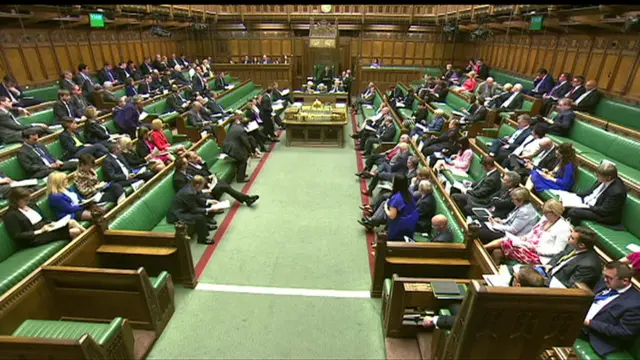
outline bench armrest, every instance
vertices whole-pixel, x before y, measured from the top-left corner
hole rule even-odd
[[[481,131],[484,132],[498,132],[499,128],[482,128]]]
[[[188,140],[188,136],[185,134],[173,134],[173,138],[174,142],[181,142],[186,141]]]

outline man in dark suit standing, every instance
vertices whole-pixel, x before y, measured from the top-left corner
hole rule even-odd
[[[76,84],[81,88],[86,99],[92,104],[91,94],[93,93],[95,84],[89,75],[89,67],[85,64],[80,64],[78,67],[78,73],[75,80]]]
[[[201,244],[211,244],[215,243],[213,239],[209,237],[209,230],[213,230],[217,229],[217,225],[209,225],[207,217],[213,215],[214,211],[206,206],[215,202],[212,200],[208,200],[203,196],[201,191],[205,184],[205,179],[201,176],[194,176],[190,183],[179,190],[176,194],[168,211],[167,218],[167,222],[172,224],[179,221],[189,225],[194,225],[197,233],[197,242]]]
[[[533,96],[540,97],[549,92],[554,87],[554,82],[552,77],[545,68],[540,68],[537,75],[534,79],[533,83],[534,87],[531,91],[524,91],[526,93]]]
[[[76,163],[68,161],[64,162],[57,159],[50,153],[46,147],[38,143],[39,136],[38,133],[31,130],[27,130],[22,133],[24,143],[17,155],[18,161],[29,178],[44,178],[54,171],[68,171],[77,169]]]
[[[259,101],[260,117],[263,121],[264,131],[271,142],[279,142],[279,140],[275,134],[273,112],[271,97],[271,88],[268,88],[263,94],[258,97]]]
[[[574,77],[572,82],[572,86],[569,91],[565,93],[563,97],[569,98],[573,101],[575,102],[586,90],[584,86],[585,79],[581,76],[578,76]]]
[[[480,203],[485,202],[500,190],[502,183],[500,178],[500,174],[497,169],[494,159],[489,156],[484,156],[481,161],[481,164],[486,173],[485,177],[476,183],[472,183],[470,187],[467,188],[466,193],[456,193],[452,195],[453,200],[457,203],[459,209],[464,209],[468,203]]]
[[[543,94],[542,99],[543,102],[540,110],[540,114],[547,115],[552,106],[556,103],[568,92],[570,92],[572,87],[569,81],[571,75],[567,73],[561,73],[555,86],[547,93]]]
[[[567,137],[573,124],[575,118],[575,114],[571,107],[572,100],[567,98],[563,98],[558,103],[558,110],[557,115],[554,120],[548,119],[548,121],[550,124],[548,131],[549,134],[557,135]]]
[[[595,232],[587,228],[581,227],[575,227],[570,235],[567,246],[564,250],[553,257],[546,265],[548,276],[549,274],[550,287],[561,287],[570,288],[574,287],[577,282],[585,283],[592,290],[600,278],[603,266],[599,256],[594,249],[597,240]]]
[[[4,144],[17,143],[22,141],[22,132],[29,129],[32,131],[39,132],[42,134],[49,133],[47,125],[23,125],[13,113],[14,109],[11,101],[8,97],[0,96],[0,144]],[[28,114],[26,110],[19,108],[21,113]]]
[[[104,84],[104,82],[109,81],[110,81],[114,84],[118,84],[118,79],[116,78],[112,72],[112,65],[109,63],[105,63],[103,69],[99,72],[98,77],[100,84]]]
[[[512,135],[497,139],[492,142],[489,149],[489,155],[494,156],[506,157],[523,143],[526,138],[530,135],[533,130],[531,126],[532,120],[528,114],[521,114],[517,119],[518,128]]]
[[[586,112],[590,114],[594,112],[597,105],[600,100],[600,95],[597,90],[597,84],[595,80],[588,80],[585,86],[585,92],[579,97],[575,100],[574,107],[575,110],[578,111]]]
[[[204,80],[203,76],[204,74],[201,66],[197,66],[196,71],[192,79],[192,88],[193,92],[199,94],[203,96],[208,96],[210,93],[208,86],[208,82]]]
[[[599,282],[594,289],[595,299],[588,312],[584,321],[584,326],[580,332],[579,337],[588,341],[593,349],[599,356],[604,357],[612,353],[629,349],[631,345],[640,332],[640,294],[631,282],[634,276],[634,271],[626,265],[616,261],[605,265],[604,274],[604,279]]]
[[[604,162],[597,167],[596,172],[598,181],[589,191],[576,194],[582,198],[583,204],[588,206],[584,208],[568,208],[566,216],[573,225],[577,225],[584,220],[588,220],[607,225],[617,225],[621,223],[622,213],[627,196],[627,189],[623,181],[619,178],[616,166],[612,163],[608,162]]]
[[[233,123],[228,132],[222,147],[223,152],[233,159],[237,161],[237,173],[236,179],[238,183],[248,182],[248,178],[246,174],[247,163],[250,156],[256,153],[257,149],[252,148],[249,140],[249,136],[246,132],[244,127],[241,122],[242,120],[242,114],[236,114]]]

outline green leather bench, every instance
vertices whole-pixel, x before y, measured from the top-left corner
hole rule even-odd
[[[145,106],[144,111],[150,115],[155,115],[159,118],[165,123],[170,124],[174,124],[176,119],[180,114],[177,112],[169,110],[167,102],[167,97],[162,99],[154,102]],[[185,91],[180,94],[184,97],[186,96]]]
[[[56,118],[52,107],[41,111],[35,112],[28,116],[22,116],[17,119],[23,124],[26,125],[37,123],[41,123],[45,124],[49,126],[56,124]]]
[[[580,339],[576,339],[575,344],[574,342],[573,350],[577,356],[581,359],[586,360],[597,360],[601,359],[614,360],[636,360],[640,359],[640,337],[636,337],[633,343],[629,349],[625,351],[621,351],[609,354],[604,358],[600,357],[593,349],[587,340]]]
[[[188,141],[187,136],[183,134],[173,134],[172,130],[170,129],[165,129],[163,132],[172,146],[176,146],[181,145],[188,149],[194,144],[190,141]]]
[[[449,91],[446,96],[444,102],[431,102],[430,104],[432,107],[441,109],[450,117],[454,110],[460,112],[462,107],[468,111],[472,105],[469,103],[460,96],[457,95],[451,91]]]
[[[241,82],[236,79],[235,79],[229,74],[224,75],[224,79],[227,84],[236,86]],[[208,84],[210,89],[214,89],[215,81],[217,77],[217,75],[209,79]],[[210,90],[216,94],[224,91],[226,90]]]
[[[593,116],[598,117],[605,121],[608,121],[614,124],[626,127],[635,130],[640,130],[640,107],[615,101],[610,99],[602,98],[599,102],[594,111]]]
[[[557,143],[572,142],[578,155],[597,164],[606,159],[616,163],[620,176],[630,182],[640,182],[640,158],[637,156],[629,156],[637,153],[640,149],[640,142],[636,140],[611,133],[597,126],[576,119],[573,124],[567,137],[552,135],[547,136]],[[555,118],[556,112],[550,113],[550,118]]]
[[[236,88],[228,94],[218,99],[218,103],[226,110],[234,111],[241,108],[245,104],[252,98],[260,94],[263,90],[257,87],[254,82],[251,81],[241,86]]]
[[[490,144],[495,140],[501,138],[505,136],[510,136],[517,130],[511,126],[507,122],[503,122],[500,126],[497,131],[497,137],[481,136],[476,136],[476,144],[487,153],[489,152]],[[494,132],[496,128],[487,128],[482,131],[489,132]]]
[[[530,114],[533,108],[533,102],[527,98],[525,97],[522,104],[521,108],[515,111],[503,112],[499,113],[499,116],[504,119],[509,119],[515,113],[525,112]]]
[[[362,125],[365,119],[374,116],[383,104],[383,99],[379,91],[376,91],[376,94],[374,98],[372,107],[371,108],[367,106],[362,105],[362,115],[357,115],[359,116],[358,121],[359,125]],[[395,135],[393,140],[393,144],[396,144],[398,142],[401,135],[401,129],[400,124],[394,121],[394,125],[396,129]]]
[[[0,162],[0,170],[13,180],[23,180],[28,178],[26,174],[20,164],[18,160],[17,156],[12,156]],[[58,159],[62,159],[63,155],[63,151],[60,142],[57,140],[46,145],[46,147],[52,155]],[[40,179],[38,183],[40,185],[44,184],[44,180]]]
[[[56,83],[48,86],[33,88],[28,89],[23,91],[24,97],[33,97],[44,102],[53,101],[57,100],[58,91],[61,89],[57,81]]]
[[[172,201],[176,192],[173,186],[173,173],[171,173],[145,195],[127,209],[109,225],[109,229],[120,230],[127,230],[161,232],[169,232],[173,233],[175,230],[174,225],[167,222],[166,217]],[[226,159],[222,160],[216,159],[221,151],[216,142],[211,140],[206,142],[197,152],[208,164],[213,164],[209,169],[221,179],[231,181],[235,174],[235,167],[233,162]]]
[[[481,162],[481,158],[478,154],[474,153],[467,175],[459,175],[447,170],[442,171],[442,175],[445,177],[448,182],[452,184],[456,181],[460,182],[465,181],[478,181],[485,176],[486,172],[482,167]]]
[[[519,83],[523,85],[524,89],[533,89],[534,87],[532,79],[522,77],[514,75],[509,74],[498,70],[490,69],[489,72],[490,77],[493,77],[496,83],[501,84],[510,83],[513,85]]]

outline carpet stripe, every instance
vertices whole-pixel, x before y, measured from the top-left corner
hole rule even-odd
[[[215,244],[209,245],[202,255],[195,267],[196,279],[199,279],[211,258],[215,250],[225,234],[227,229],[241,204],[241,203],[236,200],[227,214],[214,235]],[[245,184],[240,191],[247,194],[249,190],[264,166],[267,160],[273,151],[277,143],[271,143],[270,151],[263,154],[258,165],[250,177],[249,181]],[[278,139],[283,132],[282,128],[277,135]]]
[[[370,298],[370,291],[350,291],[338,290],[316,289],[290,288],[268,287],[243,286],[235,285],[228,285],[204,283],[199,283],[194,290],[217,292],[240,293],[252,294],[273,295],[299,296],[316,297],[347,298]]]

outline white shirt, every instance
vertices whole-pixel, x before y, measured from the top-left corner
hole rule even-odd
[[[80,201],[78,195],[75,193],[71,191],[67,190],[66,189],[63,193],[70,198],[73,205],[78,205]]]
[[[520,128],[518,129],[512,134],[507,142],[510,144],[514,144],[513,143],[518,136],[525,130],[529,127],[526,127],[521,129]]]
[[[588,250],[584,249],[586,250],[575,251],[575,255],[555,265],[551,270],[550,275],[553,277],[560,269],[573,260],[577,257],[577,255],[585,252]]]
[[[129,171],[126,167],[115,155],[111,154],[110,154],[117,162],[120,167],[126,178],[128,178],[129,175]]]
[[[631,288],[632,284],[620,290],[618,290],[618,294],[609,297],[603,300],[593,302],[586,316],[585,320],[591,320],[608,304],[617,298],[621,294],[625,292]],[[610,289],[604,293],[603,294],[607,293]],[[598,295],[600,294],[595,294]]]
[[[587,91],[577,99],[575,103],[576,105],[578,104],[586,97],[591,93],[596,90],[595,88],[588,91]]]
[[[556,150],[555,144],[551,149],[544,151],[543,151],[532,159],[532,161],[533,165],[537,166],[540,162],[543,159],[550,153]]]
[[[4,84],[2,84],[5,89],[6,89],[8,94],[9,94],[10,98],[10,99],[12,102],[12,103],[17,101],[17,100],[13,95],[11,90],[3,83]]]
[[[19,209],[19,211],[23,213],[28,219],[31,223],[33,225],[37,224],[38,222],[42,221],[42,216],[36,211],[29,207],[25,208],[27,209]]]
[[[520,92],[514,92],[510,97],[510,98],[501,105],[501,108],[507,108],[513,100]]]
[[[528,156],[535,153],[539,151],[540,145],[539,146],[540,139],[536,139],[533,135],[529,135],[521,145],[511,153],[518,156]]]
[[[598,198],[606,189],[611,183],[612,182],[608,183],[602,182],[592,193],[584,197],[583,202],[585,205],[594,206]]]

